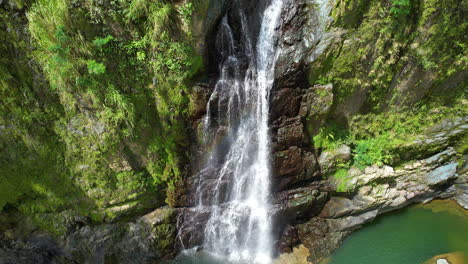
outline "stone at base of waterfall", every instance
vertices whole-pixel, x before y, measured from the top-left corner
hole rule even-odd
[[[438,259],[436,262],[436,264],[451,264],[445,259]]]
[[[310,255],[309,251],[305,246],[301,244],[301,245],[293,249],[293,252],[289,253],[281,254],[279,258],[274,261],[274,264],[311,264],[313,263],[307,261],[307,259]]]

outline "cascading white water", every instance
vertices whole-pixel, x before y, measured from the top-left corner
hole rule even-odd
[[[268,128],[269,94],[273,85],[275,64],[278,53],[276,43],[278,38],[276,32],[282,7],[282,0],[272,0],[264,11],[255,50],[250,41],[246,19],[243,11],[239,9],[243,49],[240,55],[227,15],[222,19],[218,33],[219,46],[224,48],[219,51],[223,60],[220,66],[220,77],[210,98],[204,123],[205,135],[211,135],[213,131],[223,131],[226,144],[222,151],[214,151],[210,154],[204,171],[216,171],[216,178],[213,184],[208,188],[205,181],[210,180],[201,178],[198,190],[198,208],[210,207],[211,214],[205,228],[203,247],[208,252],[237,261],[245,261],[249,263],[270,263],[272,243],[269,194],[270,196],[270,141]],[[203,197],[208,189],[212,198],[205,203]],[[212,116],[211,107],[217,107],[216,117]],[[212,144],[214,139],[206,137],[207,145]]]

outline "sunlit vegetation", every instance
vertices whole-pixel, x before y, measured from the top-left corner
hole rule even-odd
[[[424,135],[427,129],[445,119],[467,116],[466,83],[459,79],[466,70],[467,62],[466,46],[463,42],[467,25],[463,9],[466,4],[458,1],[446,0],[416,1],[399,0],[383,1],[347,0],[338,2],[332,12],[335,21],[334,27],[344,28],[344,42],[337,41],[311,66],[309,78],[311,84],[333,84],[334,101],[332,113],[313,140],[315,146],[321,151],[334,150],[344,143],[352,148],[352,160],[344,164],[339,164],[339,170],[334,174],[324,176],[334,176],[341,179],[346,178],[345,170],[353,166],[361,169],[373,165],[388,165],[397,166],[408,157],[401,157],[405,150],[404,146],[415,140],[418,135]],[[357,95],[365,99],[358,111],[348,112],[342,105],[354,106],[361,103],[352,98]],[[466,144],[460,143],[457,148],[462,153],[466,152]],[[344,185],[337,187],[344,190]]]
[[[0,92],[2,99],[0,106],[0,173],[1,183],[0,210],[18,210],[27,215],[41,218],[36,222],[58,224],[59,220],[54,218],[46,221],[47,217],[58,217],[58,212],[69,210],[87,215],[99,222],[106,219],[92,210],[106,211],[108,219],[116,216],[109,208],[123,204],[147,201],[153,207],[167,203],[172,204],[176,196],[175,187],[181,181],[186,157],[187,134],[185,120],[188,104],[188,87],[202,67],[201,58],[194,51],[190,24],[193,8],[190,2],[176,2],[166,0],[142,1],[37,0],[33,1],[17,1],[14,5],[0,9],[2,39],[0,65]],[[64,230],[49,224],[50,229],[59,232]],[[11,12],[21,12],[24,16],[11,16]]]

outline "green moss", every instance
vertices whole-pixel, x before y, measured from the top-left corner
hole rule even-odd
[[[346,128],[344,128],[331,120],[323,125],[320,129],[319,133],[313,137],[314,146],[326,150],[332,150],[337,148],[343,144],[349,143],[349,133]]]
[[[392,142],[388,134],[384,134],[378,137],[362,140],[357,141],[355,147],[353,151],[353,158],[355,166],[361,169],[374,164],[381,166],[390,162],[392,158],[390,151],[392,146]]]
[[[420,107],[411,111],[395,112],[386,112],[375,114],[356,115],[352,119],[347,129],[331,121],[322,126],[318,135],[313,138],[314,146],[319,148],[323,151],[332,151],[341,145],[346,144],[350,146],[352,150],[352,158],[350,166],[355,166],[362,169],[375,164],[380,166],[384,164],[397,165],[409,159],[427,157],[446,147],[446,145],[440,143],[425,145],[412,144],[419,135],[425,135],[429,128],[445,120],[466,116],[466,102],[463,98],[454,102],[454,106],[429,108],[424,104]],[[463,138],[467,136],[463,134],[458,138],[452,138],[445,144],[450,144],[457,147],[458,152],[462,153],[466,152],[465,140]]]
[[[461,81],[466,77],[466,50],[463,42],[467,24],[463,17],[462,6],[466,6],[466,2],[449,0],[413,1],[368,1],[346,0],[337,2],[331,13],[335,21],[333,30],[340,26],[343,33],[311,66],[309,74],[310,85],[333,83],[334,101],[330,117],[320,129],[320,133],[313,138],[314,146],[320,149],[330,151],[342,144],[349,144],[353,153],[350,165],[362,168],[374,164],[388,164],[397,165],[404,160],[430,155],[442,149],[445,145],[432,145],[418,146],[411,143],[428,128],[444,119],[466,116],[466,82]],[[446,144],[458,145],[461,152],[464,146],[453,141]]]
[[[370,0],[341,0],[337,1],[332,13],[332,17],[334,18],[336,25],[346,28],[352,28],[358,25],[362,20],[364,15],[367,11],[370,5]]]
[[[87,64],[88,72],[91,74],[104,74],[106,70],[106,68],[104,64],[96,62],[95,60],[87,60]]]
[[[465,134],[460,140],[459,142],[455,147],[458,153],[463,154],[467,154],[468,152],[468,134]]]
[[[93,1],[40,0],[20,6],[25,10],[17,11],[14,6],[1,6],[0,11],[1,26],[0,35],[5,41],[0,44],[3,56],[0,60],[0,93],[2,100],[0,107],[0,180],[0,209],[7,213],[15,212],[32,219],[41,229],[50,226],[55,233],[65,232],[66,226],[59,214],[69,210],[79,215],[90,216],[94,222],[107,221],[127,212],[104,215],[108,208],[117,205],[137,203],[136,211],[140,212],[164,204],[164,199],[169,196],[168,202],[174,203],[177,198],[174,191],[183,177],[183,166],[186,162],[185,149],[188,136],[184,121],[188,106],[187,88],[203,69],[202,58],[195,54],[188,20],[193,9],[189,3],[182,5],[168,1],[114,1],[107,3]],[[10,16],[14,12],[20,16]]]
[[[462,10],[459,5],[467,5],[453,0],[412,1],[353,1],[338,1],[333,10],[333,15],[336,21],[336,27],[344,27],[348,30],[342,37],[340,42],[332,44],[329,49],[312,64],[308,80],[312,83],[334,83],[335,106],[346,103],[350,96],[359,93],[368,98],[362,108],[363,111],[377,111],[394,103],[411,105],[418,98],[406,91],[418,94],[429,94],[441,91],[441,85],[450,81],[451,76],[461,72],[466,64],[466,50],[463,41],[467,25]],[[409,74],[416,74],[421,81],[408,82],[401,93],[395,88],[402,82],[408,81]],[[429,84],[423,79],[430,79]],[[348,21],[360,21],[358,23]]]
[[[336,191],[339,192],[348,192],[350,189],[349,182],[351,179],[348,173],[348,170],[346,169],[339,169],[333,176],[334,179],[337,184],[336,187]]]
[[[158,127],[147,140],[149,155],[157,160],[158,169],[154,169],[155,162],[151,162],[150,177],[154,179],[143,184],[145,189],[158,189],[157,185],[166,184],[170,189],[180,176],[180,149],[184,144],[186,134],[182,118],[186,111],[187,103],[185,81],[193,76],[201,67],[200,60],[194,55],[190,45],[190,34],[183,27],[183,22],[191,13],[191,6],[182,6],[176,7],[170,3],[158,2],[132,1],[127,5],[123,3],[109,7],[97,6],[98,12],[90,11],[87,6],[71,9],[66,1],[59,1],[61,9],[55,10],[47,3],[37,2],[29,14],[30,28],[38,49],[37,58],[43,65],[46,75],[53,86],[57,87],[63,104],[81,107],[84,102],[99,122],[88,117],[89,111],[78,126],[91,128],[78,135],[59,129],[58,133],[67,141],[68,167],[88,167],[84,170],[75,170],[76,175],[85,180],[85,189],[98,191],[94,197],[101,199],[111,199],[113,195],[108,194],[112,189],[118,187],[122,174],[117,173],[107,166],[111,154],[121,147],[121,141],[132,141],[147,131],[147,126],[152,125]],[[136,39],[124,39],[106,26],[110,22],[124,30],[130,25],[142,31],[127,32],[136,35]],[[126,20],[108,21],[108,15],[114,12],[126,12]],[[142,186],[135,176],[126,175],[131,179],[127,187],[133,186],[135,191]],[[49,35],[42,31],[45,28],[58,28],[56,35]],[[92,24],[98,24],[104,29],[104,33],[91,30]],[[60,20],[52,21],[44,18],[46,14],[60,16]],[[67,116],[77,117],[76,107],[71,107]],[[90,19],[76,24],[72,20],[78,16]],[[104,126],[104,131],[97,134],[92,131],[97,126]],[[49,56],[60,57],[59,64],[50,62]],[[86,29],[86,35],[81,35],[81,29]],[[86,64],[87,73],[81,71]],[[99,142],[98,146],[87,142]],[[51,50],[49,46],[60,47]],[[64,123],[71,122],[65,117]],[[53,54],[57,49],[61,54]],[[150,115],[151,110],[157,114]],[[130,88],[140,92],[135,93]]]

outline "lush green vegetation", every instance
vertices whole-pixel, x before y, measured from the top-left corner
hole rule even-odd
[[[188,2],[127,0],[122,1],[54,0],[32,1],[18,1],[10,6],[2,5],[0,9],[2,43],[0,47],[3,55],[0,61],[0,93],[2,100],[0,107],[0,177],[1,183],[0,210],[16,211],[36,219],[39,224],[58,232],[64,232],[63,215],[84,214],[96,221],[110,219],[126,212],[117,209],[123,204],[139,210],[164,204],[174,204],[177,197],[176,188],[182,179],[186,156],[187,136],[185,119],[188,109],[188,87],[202,67],[202,59],[194,52],[191,25],[192,4]]]
[[[327,51],[312,64],[309,77],[310,84],[333,84],[334,101],[331,113],[327,121],[313,138],[314,145],[323,151],[336,149],[344,143],[352,147],[352,160],[345,164],[339,164],[337,172],[330,171],[339,183],[338,190],[345,191],[345,183],[348,178],[346,170],[352,166],[362,169],[367,166],[388,164],[397,165],[409,158],[405,156],[405,146],[432,126],[447,118],[467,116],[466,82],[461,81],[466,74],[467,60],[465,34],[468,24],[464,18],[464,8],[468,7],[466,1],[441,0],[421,1],[395,0],[383,1],[346,0],[338,1],[332,12],[335,21],[334,28],[342,28],[346,30],[340,40],[332,44]],[[466,147],[462,142],[458,148],[461,154],[466,152]],[[417,150],[423,152],[428,150]]]
[[[424,134],[425,130],[430,127],[437,124],[444,119],[457,117],[466,115],[467,108],[465,99],[460,99],[455,102],[456,106],[450,107],[427,108],[423,106],[412,111],[374,113],[355,115],[349,124],[349,129],[341,126],[334,122],[330,121],[321,128],[319,133],[313,139],[315,146],[324,150],[333,150],[343,144],[347,144],[353,146],[353,161],[352,165],[362,168],[375,164],[379,165],[388,164],[392,164],[394,160],[398,158],[398,151],[399,147],[415,140],[418,135]]]
[[[342,27],[347,30],[339,42],[334,43],[332,47],[312,65],[309,78],[310,83],[333,83],[336,105],[348,102],[355,93],[367,98],[362,108],[368,111],[376,111],[388,108],[391,105],[395,107],[409,106],[418,101],[425,95],[444,95],[446,91],[441,92],[440,85],[452,81],[466,66],[466,45],[464,39],[468,24],[463,13],[467,5],[466,1],[446,0],[416,1],[399,0],[383,1],[346,0],[339,1],[333,11],[333,15],[336,22],[335,27]],[[457,91],[462,92],[462,87],[458,87]]]
[[[411,11],[411,1],[409,0],[392,0],[392,6],[390,10],[390,11],[394,16],[398,17],[404,15],[409,15]]]
[[[1,230],[24,218],[44,228],[60,233],[66,230],[68,220],[74,216],[88,216],[93,222],[111,221],[137,211],[166,204],[175,205],[182,185],[187,155],[188,138],[186,119],[189,109],[189,87],[203,68],[202,58],[193,49],[197,41],[192,31],[192,13],[204,18],[208,6],[208,1],[132,0],[104,1],[80,0],[18,0],[0,6],[0,48],[2,55],[0,61],[0,211]],[[314,146],[322,150],[332,150],[345,143],[352,147],[352,160],[339,166],[333,177],[339,180],[338,191],[345,191],[351,165],[360,168],[375,164],[399,164],[400,147],[431,126],[446,118],[466,115],[466,83],[460,82],[467,65],[465,33],[468,26],[463,12],[468,8],[466,1],[448,0],[411,1],[407,0],[345,0],[337,2],[333,12],[334,26],[347,30],[310,68],[310,83],[334,83],[334,102],[331,116],[313,139]],[[354,104],[353,94],[366,99],[356,110],[349,111],[343,105]],[[466,152],[466,142],[458,147],[461,153]]]
[[[333,176],[334,180],[338,183],[337,184],[336,188],[337,192],[346,192],[350,189],[348,184],[351,179],[346,168],[340,168],[342,169],[338,169]]]

